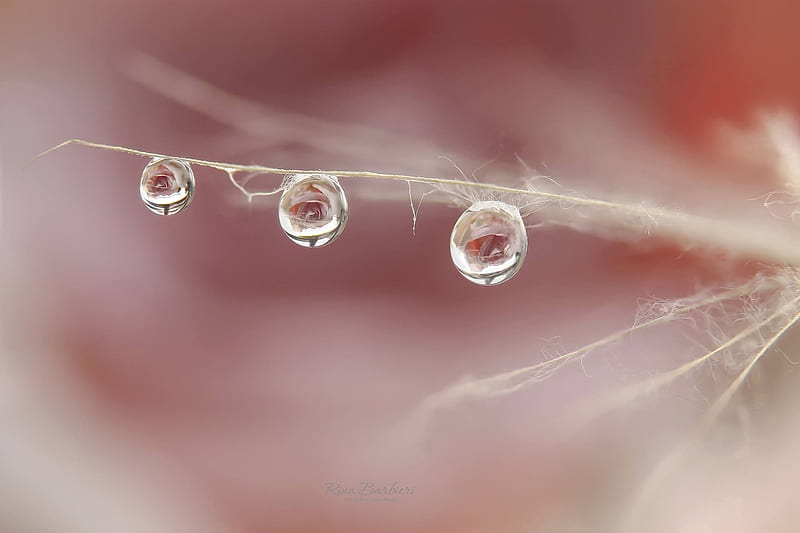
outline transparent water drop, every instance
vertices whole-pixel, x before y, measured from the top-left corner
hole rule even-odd
[[[189,164],[183,160],[170,158],[153,158],[143,171],[140,183],[140,197],[147,207],[153,212],[159,215],[173,215],[185,209],[190,203],[193,197],[195,189],[195,180],[193,172]]]
[[[344,192],[335,176],[320,174],[298,174],[290,177],[281,198],[279,208],[279,221],[282,229],[290,239],[299,245],[312,248],[324,246],[334,241],[344,230],[348,214],[348,204]]]
[[[513,277],[521,268],[527,252],[527,231],[518,209],[502,202],[494,201],[481,201],[472,205],[458,219],[451,234],[450,248],[452,260],[459,272],[467,279],[477,284],[489,286],[502,283]]]

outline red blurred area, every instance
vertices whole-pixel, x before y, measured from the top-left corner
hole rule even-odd
[[[277,109],[390,131],[474,160],[517,165],[516,154],[536,167],[563,162],[568,185],[620,188],[612,177],[589,175],[605,137],[594,132],[595,101],[609,102],[607,131],[625,133],[632,115],[690,159],[728,166],[711,141],[711,127],[721,119],[746,124],[760,108],[798,109],[800,89],[797,2],[474,1],[158,2],[6,2],[0,4],[0,140],[3,168],[4,276],[13,307],[3,311],[25,375],[44,390],[50,373],[70,383],[69,393],[42,392],[67,435],[94,429],[134,450],[120,469],[168,472],[170,495],[217,516],[230,531],[524,531],[563,523],[583,532],[622,489],[618,472],[637,469],[630,456],[686,422],[680,416],[696,406],[679,403],[633,423],[591,428],[571,442],[550,435],[561,406],[619,378],[619,368],[659,368],[685,339],[666,331],[620,349],[620,365],[614,357],[567,371],[519,397],[472,403],[436,418],[433,430],[405,441],[392,433],[425,397],[467,375],[484,376],[540,361],[543,351],[578,347],[632,322],[641,296],[677,297],[752,270],[751,264],[692,254],[664,242],[642,249],[564,230],[532,230],[529,258],[519,277],[497,288],[472,287],[451,266],[446,242],[458,212],[442,204],[424,205],[414,236],[404,185],[342,183],[353,188],[383,187],[400,201],[353,201],[347,231],[329,249],[303,250],[283,237],[270,199],[248,208],[221,174],[198,169],[198,195],[190,209],[174,218],[156,218],[140,205],[135,186],[145,160],[69,146],[27,167],[31,156],[67,138],[77,137],[171,154],[303,168],[343,167],[411,171],[432,163],[422,158],[377,168],[383,154],[330,154],[295,142],[230,150],[230,127],[155,95],[124,74],[131,52],[142,51],[227,90]],[[415,498],[369,508],[326,495],[325,482],[356,484],[365,479],[415,485]],[[638,154],[615,143],[600,162],[623,166]],[[159,461],[135,453],[157,449]]]

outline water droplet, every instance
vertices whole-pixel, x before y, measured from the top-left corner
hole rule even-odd
[[[140,197],[147,207],[153,212],[160,215],[173,215],[185,209],[190,203],[193,197],[195,189],[195,180],[193,172],[189,164],[182,160],[170,158],[153,158],[143,171],[140,183]]]
[[[282,194],[279,207],[279,222],[286,235],[297,244],[307,247],[320,247],[329,244],[341,234],[347,221],[348,205],[344,192],[335,176],[321,174],[298,174],[290,177],[286,188]]]
[[[518,209],[502,202],[494,201],[482,201],[474,204],[461,215],[455,225],[451,237],[450,247],[453,263],[465,278],[479,285],[497,285],[513,277],[521,268],[527,252],[527,231]]]

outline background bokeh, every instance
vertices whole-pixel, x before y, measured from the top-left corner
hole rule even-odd
[[[800,83],[797,2],[480,1],[112,1],[30,2],[0,0],[0,162],[2,173],[3,347],[0,382],[0,529],[11,532],[392,531],[531,532],[613,531],[648,467],[698,417],[715,387],[714,375],[703,371],[664,395],[566,433],[557,429],[569,406],[586,404],[598,390],[671,366],[696,341],[677,325],[638,335],[516,395],[461,403],[421,423],[408,423],[423,399],[467,376],[488,376],[576,348],[633,323],[641,297],[681,298],[701,287],[730,284],[758,268],[758,259],[713,256],[669,242],[621,243],[560,228],[532,228],[528,261],[516,279],[492,289],[469,285],[450,264],[447,238],[459,211],[443,201],[424,201],[413,235],[407,184],[342,180],[352,199],[349,225],[337,243],[319,250],[300,249],[280,233],[273,199],[258,199],[250,207],[220,172],[197,168],[198,190],[191,208],[175,217],[155,217],[141,205],[137,191],[143,158],[71,145],[32,163],[32,156],[70,137],[212,160],[296,168],[347,168],[459,176],[439,154],[486,180],[512,183],[537,171],[587,193],[706,207],[722,192],[747,199],[770,190],[761,160],[719,148],[718,124],[747,129],[762,109],[796,110]],[[737,470],[687,472],[658,504],[638,531],[778,531],[797,514],[788,498],[797,477],[780,460],[788,451],[770,450],[777,465],[754,460]],[[329,492],[326,483],[353,488],[364,482],[413,487],[414,494],[388,501],[353,502]],[[193,93],[179,83],[181,71],[250,102],[217,100],[192,107]],[[776,407],[766,428],[786,427],[785,443],[796,442],[789,407]],[[703,508],[690,496],[711,491],[709,479],[731,491]],[[279,184],[274,175],[249,182],[264,191]],[[719,438],[734,449],[743,437],[733,430]],[[792,405],[791,394],[775,393],[781,406]],[[785,360],[774,374],[791,373]],[[157,71],[158,60],[177,69]]]

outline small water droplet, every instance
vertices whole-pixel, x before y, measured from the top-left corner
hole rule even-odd
[[[143,171],[140,182],[140,197],[147,207],[153,212],[160,215],[173,215],[185,209],[190,203],[193,197],[195,189],[195,180],[193,172],[189,164],[183,160],[170,158],[153,158]]]
[[[290,177],[286,188],[282,194],[279,207],[279,223],[286,234],[293,242],[306,247],[320,247],[329,244],[341,234],[346,224],[348,213],[347,199],[336,177],[322,174],[298,174]]]
[[[502,283],[513,277],[521,268],[527,252],[527,231],[518,209],[502,202],[494,201],[482,201],[474,204],[461,215],[455,225],[451,236],[450,247],[451,255],[454,265],[465,278],[477,284],[490,286]]]

